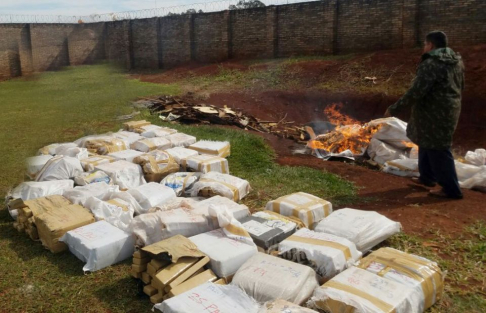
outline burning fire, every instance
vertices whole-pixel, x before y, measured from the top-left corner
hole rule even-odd
[[[333,104],[325,108],[324,112],[326,115],[328,119],[328,121],[337,126],[355,124],[361,124],[356,120],[347,115],[341,113],[340,111],[344,105],[341,103],[338,104]]]
[[[336,129],[326,134],[320,135],[308,142],[308,146],[313,149],[317,149],[324,150],[330,153],[340,153],[350,149],[354,155],[358,155],[364,153],[370,142],[374,134],[379,130],[380,126],[375,126],[363,125],[356,120],[338,111],[342,108],[342,104],[333,104],[325,109],[325,113],[331,123],[337,125]]]

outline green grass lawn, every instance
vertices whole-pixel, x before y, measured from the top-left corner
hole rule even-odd
[[[126,79],[124,74],[105,65],[70,68],[60,72],[42,74],[34,78],[13,80],[0,83],[0,144],[0,160],[2,167],[0,174],[0,189],[3,195],[11,187],[23,180],[24,159],[35,154],[39,148],[50,143],[72,141],[84,135],[118,130],[121,124],[115,120],[116,116],[132,112],[129,103],[135,98],[155,94],[178,94],[178,86],[152,84]],[[149,312],[152,306],[147,298],[139,298],[136,283],[129,275],[130,261],[87,275],[82,274],[83,263],[68,252],[54,255],[44,249],[39,242],[33,242],[24,234],[18,233],[12,226],[12,222],[6,210],[2,208],[0,215],[0,312]],[[207,126],[193,127],[170,125],[201,139],[230,140],[233,154],[229,158],[230,169],[233,174],[249,180],[254,190],[244,202],[252,209],[259,209],[268,200],[296,191],[305,191],[330,200],[343,203],[352,200],[355,194],[355,186],[333,175],[304,167],[288,167],[276,165],[272,151],[261,138],[243,131]],[[157,117],[141,116],[158,123]]]

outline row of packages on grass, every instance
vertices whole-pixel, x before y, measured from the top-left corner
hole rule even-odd
[[[39,150],[39,155],[28,160],[27,175],[34,180],[22,183],[8,194],[7,203],[17,229],[28,234],[34,240],[40,240],[53,254],[69,249],[76,257],[85,262],[84,271],[95,271],[133,257],[131,275],[138,280],[156,308],[164,312],[283,312],[313,312],[310,308],[331,312],[421,312],[434,304],[442,294],[444,276],[436,264],[428,260],[388,248],[376,250],[362,260],[363,255],[400,230],[401,226],[378,213],[351,209],[333,210],[330,202],[304,192],[294,193],[268,202],[264,210],[251,214],[247,206],[237,203],[250,193],[249,181],[230,175],[227,158],[230,154],[230,142],[198,141],[194,137],[142,121],[125,123],[125,129],[116,133],[84,137],[72,143],[50,145]]]

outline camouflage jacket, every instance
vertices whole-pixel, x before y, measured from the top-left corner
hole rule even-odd
[[[420,147],[431,149],[447,149],[451,147],[454,133],[457,126],[461,110],[461,94],[464,87],[464,67],[461,56],[449,48],[439,48],[424,54],[412,86],[400,100],[389,108],[390,114],[395,115],[407,109],[411,109],[411,116],[407,130],[408,137]]]

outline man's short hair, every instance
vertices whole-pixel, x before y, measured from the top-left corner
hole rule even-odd
[[[448,45],[448,40],[447,36],[444,32],[440,31],[434,31],[429,33],[426,37],[426,41],[433,44],[435,48],[446,48]]]

